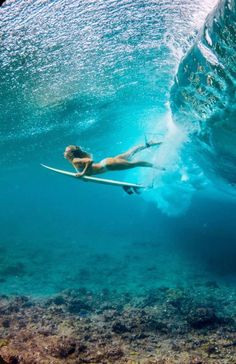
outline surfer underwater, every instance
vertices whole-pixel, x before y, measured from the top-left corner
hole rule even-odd
[[[144,167],[155,168],[159,169],[164,170],[163,168],[158,168],[152,163],[145,161],[138,160],[136,161],[132,161],[132,157],[137,153],[143,150],[153,146],[157,146],[162,144],[162,142],[155,142],[151,141],[141,145],[135,146],[127,151],[114,157],[109,157],[104,159],[97,163],[94,162],[91,154],[83,150],[79,146],[71,145],[67,146],[64,152],[64,157],[73,165],[77,172],[75,177],[90,176],[103,173],[107,171],[113,171],[124,170],[133,168],[138,167]]]

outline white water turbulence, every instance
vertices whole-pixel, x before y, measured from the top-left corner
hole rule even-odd
[[[156,164],[168,168],[165,173],[156,173],[152,175],[154,189],[147,194],[148,198],[156,201],[159,207],[168,214],[175,215],[185,212],[189,205],[194,192],[210,185],[222,190],[230,195],[235,195],[234,189],[236,181],[236,130],[235,123],[236,45],[236,15],[235,1],[221,1],[208,17],[194,44],[180,62],[174,85],[171,91],[171,105],[172,113],[166,114],[166,122],[168,126],[168,132],[163,145],[156,153],[154,160]]]
[[[167,126],[167,131],[163,140],[163,144],[157,149],[148,154],[155,166],[164,170],[154,169],[149,172],[146,182],[148,186],[152,186],[143,195],[144,199],[151,201],[155,201],[158,207],[165,213],[172,216],[179,215],[185,213],[189,206],[194,192],[202,189],[209,183],[203,172],[188,152],[188,147],[189,143],[188,134],[184,130],[179,128],[173,121],[171,112],[170,111],[165,114],[164,120]]]

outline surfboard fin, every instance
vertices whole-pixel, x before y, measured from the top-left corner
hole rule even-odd
[[[133,188],[128,186],[124,186],[122,187],[125,192],[130,195],[134,193],[132,189]]]
[[[137,194],[141,194],[141,189],[138,187],[133,187],[133,191]]]
[[[141,192],[141,188],[138,187],[134,187],[124,186],[122,187],[125,192],[130,195],[135,193],[136,194],[140,194]]]

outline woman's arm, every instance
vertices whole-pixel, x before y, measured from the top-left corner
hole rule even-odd
[[[74,158],[73,160],[73,164],[80,163],[87,163],[92,162],[94,161],[90,158]]]
[[[90,160],[86,163],[85,162],[85,166],[82,172],[80,172],[76,173],[76,177],[80,177],[84,176],[88,168],[93,162],[94,161]]]

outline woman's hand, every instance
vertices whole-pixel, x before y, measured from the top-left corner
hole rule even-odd
[[[83,177],[83,174],[81,173],[77,173],[76,172],[75,177],[79,178]]]

